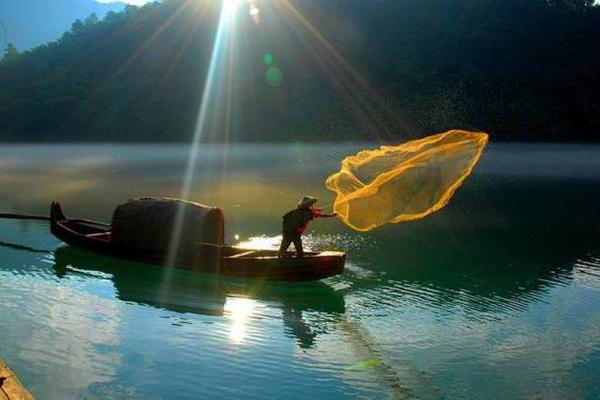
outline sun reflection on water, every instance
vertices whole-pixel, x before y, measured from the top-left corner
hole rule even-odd
[[[243,343],[247,336],[247,329],[249,320],[252,316],[256,308],[256,301],[248,298],[234,297],[227,297],[224,307],[224,314],[231,322],[229,334],[229,338],[232,343],[239,344]]]
[[[248,249],[259,249],[270,250],[277,249],[281,242],[281,235],[273,236],[261,235],[257,236],[251,237],[246,240],[240,241],[236,243],[236,247]],[[234,235],[235,239],[239,241],[239,235]]]

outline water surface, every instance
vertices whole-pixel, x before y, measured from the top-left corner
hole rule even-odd
[[[186,399],[211,398],[593,398],[600,397],[600,147],[594,145],[498,144],[491,144],[474,173],[445,209],[424,220],[385,227],[368,234],[354,233],[335,220],[314,221],[305,242],[314,249],[336,249],[348,251],[347,272],[319,283],[277,284],[222,278],[178,270],[167,276],[160,268],[101,257],[68,247],[49,234],[46,222],[0,220],[0,354],[39,399],[112,398]],[[0,146],[0,211],[47,213],[51,200],[61,200],[67,215],[109,220],[114,205],[133,197],[149,195],[179,196],[188,149],[179,145],[71,145],[49,146]],[[246,245],[277,246],[281,217],[304,194],[318,195],[325,206],[334,199],[323,187],[324,178],[337,170],[340,159],[363,145],[261,145],[203,146],[192,189],[192,199],[224,208],[227,241]]]

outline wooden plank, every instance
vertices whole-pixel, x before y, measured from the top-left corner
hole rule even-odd
[[[34,398],[23,386],[11,369],[0,359],[0,400],[34,400]]]
[[[108,232],[102,232],[98,233],[86,234],[85,236],[89,238],[99,237],[106,236],[110,236],[110,233]]]
[[[250,250],[252,251],[248,251],[231,256],[228,258],[241,258],[252,254],[256,252],[255,250]]]

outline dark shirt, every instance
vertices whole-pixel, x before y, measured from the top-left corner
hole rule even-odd
[[[324,215],[319,209],[311,208],[299,208],[290,211],[283,216],[283,233],[289,235],[301,235],[305,231],[308,226],[309,222],[315,218],[324,217]]]

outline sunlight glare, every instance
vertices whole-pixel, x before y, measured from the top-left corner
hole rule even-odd
[[[278,248],[281,241],[281,235],[271,236],[262,235],[260,236],[251,237],[247,240],[243,241],[237,243],[236,247],[247,249],[255,249],[274,250]]]
[[[236,13],[240,3],[243,0],[223,0],[222,8],[222,12],[221,16],[225,21],[229,21],[235,18]]]
[[[197,164],[200,144],[209,119],[209,110],[217,101],[219,94],[223,92],[223,82],[231,82],[231,77],[227,76],[228,68],[223,68],[233,56],[230,52],[234,38],[234,19],[240,0],[223,0],[221,7],[219,22],[212,50],[211,57],[203,91],[202,98],[191,143],[183,184],[179,198],[185,200],[189,200],[191,190]],[[181,207],[176,216],[166,261],[167,271],[175,264],[180,241],[183,222],[183,213]]]
[[[231,320],[231,323],[229,335],[230,340],[235,344],[239,344],[243,342],[247,335],[246,329],[248,325],[248,321],[252,315],[256,307],[256,301],[248,298],[228,297],[224,306],[224,315]]]

